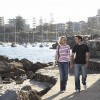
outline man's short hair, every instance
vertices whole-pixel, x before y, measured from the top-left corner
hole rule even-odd
[[[82,41],[82,36],[76,35],[78,36],[74,36],[76,37]]]

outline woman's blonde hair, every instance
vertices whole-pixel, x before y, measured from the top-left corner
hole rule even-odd
[[[60,36],[58,40],[58,44],[61,44],[62,40],[63,37],[66,41],[67,40],[66,37],[67,36]]]

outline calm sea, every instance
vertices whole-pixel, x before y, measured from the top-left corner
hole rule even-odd
[[[10,58],[10,59],[13,58],[17,58],[21,59],[25,58],[33,62],[47,62],[45,63],[54,61],[55,51],[54,49],[48,49],[50,48],[52,44],[49,44],[49,47],[47,47],[45,46],[40,48],[38,43],[35,47],[33,47],[30,45],[27,46],[27,48],[22,45],[19,45],[16,47],[7,46],[3,47],[0,45],[0,55],[4,55]]]

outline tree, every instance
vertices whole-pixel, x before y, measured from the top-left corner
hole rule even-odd
[[[15,20],[16,30],[18,32],[26,30],[25,29],[25,18],[24,20],[21,16],[17,16]]]

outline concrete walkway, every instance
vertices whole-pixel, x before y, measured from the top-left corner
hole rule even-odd
[[[59,90],[60,85],[59,78],[55,86],[46,94],[41,98],[44,100],[100,100],[100,73],[96,74],[88,74],[87,81],[87,85],[89,87],[85,90],[84,91],[81,83],[81,92],[79,93],[75,93],[74,86],[74,77],[73,75],[69,75],[69,77],[66,91],[64,93],[60,93]]]

